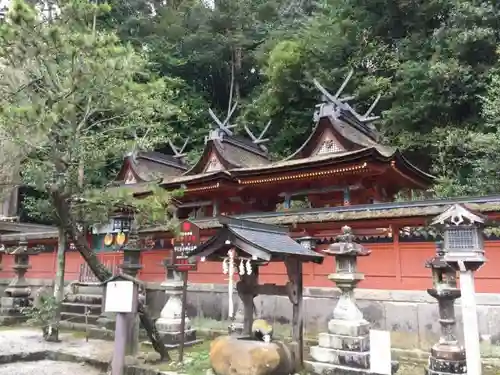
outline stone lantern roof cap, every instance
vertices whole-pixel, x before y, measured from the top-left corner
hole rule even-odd
[[[480,226],[484,226],[488,218],[480,214],[472,212],[463,205],[459,204],[455,204],[446,210],[431,221],[431,226],[446,226],[453,225],[457,226],[462,225],[471,225],[475,224]]]
[[[366,248],[362,245],[358,243],[354,242],[355,238],[351,227],[347,226],[342,226],[342,233],[336,237],[337,242],[329,246],[328,250],[324,250],[324,253],[331,255],[343,255],[362,256],[367,256],[372,252]]]

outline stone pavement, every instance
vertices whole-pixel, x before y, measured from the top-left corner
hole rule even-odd
[[[0,331],[0,355],[5,356],[10,355],[21,356],[44,351],[55,351],[78,356],[91,358],[96,360],[109,362],[112,358],[113,344],[114,343],[100,340],[91,340],[87,343],[84,338],[76,338],[71,334],[61,333],[61,343],[50,343],[43,340],[40,330],[32,329],[11,329]]]
[[[70,333],[60,333],[61,343],[51,343],[44,341],[40,329],[22,329],[14,329],[0,330],[0,375],[93,375],[97,375],[105,373],[112,357],[113,349],[113,342],[89,339],[88,343],[84,338],[78,338]],[[133,366],[134,373],[141,375],[157,374],[168,375],[180,375],[175,373],[147,370]]]
[[[82,364],[45,360],[40,361],[28,362],[20,362],[0,365],[0,375],[69,375],[67,374],[76,375],[100,375],[102,372],[88,365]]]

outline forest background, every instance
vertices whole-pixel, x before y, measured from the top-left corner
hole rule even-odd
[[[320,96],[311,81],[315,78],[332,91],[336,91],[349,71],[353,68],[354,74],[345,92],[357,96],[351,104],[362,113],[379,93],[383,96],[374,112],[383,116],[376,124],[386,143],[401,148],[413,163],[437,176],[437,182],[430,193],[436,196],[482,195],[500,192],[500,132],[500,3],[493,1],[453,0],[216,0],[212,3],[200,0],[110,0],[111,11],[99,16],[94,26],[99,31],[116,33],[123,45],[131,45],[146,61],[147,75],[164,80],[167,104],[176,109],[164,120],[163,133],[179,144],[190,135],[189,158],[193,162],[201,152],[211,122],[207,110],[212,107],[217,114],[226,114],[230,102],[239,102],[235,123],[248,125],[257,130],[272,119],[270,150],[275,158],[287,156],[303,142],[313,125],[312,114]],[[109,182],[122,160],[107,165],[100,177]],[[244,131],[243,126],[237,126],[236,131]]]

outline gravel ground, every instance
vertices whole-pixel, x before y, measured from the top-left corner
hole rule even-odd
[[[83,364],[63,362],[44,360],[45,361],[27,362],[22,362],[0,365],[0,375],[69,375],[67,374],[76,375],[100,375],[101,373],[96,369]]]
[[[8,330],[0,331],[0,354],[5,355],[11,354],[26,353],[48,350],[58,351],[108,361],[112,358],[113,344],[114,343],[100,340],[90,340],[87,343],[84,338],[76,338],[70,334],[60,334],[61,343],[49,343],[44,341],[39,330],[21,329]]]

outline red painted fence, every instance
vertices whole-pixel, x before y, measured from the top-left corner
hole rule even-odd
[[[359,258],[359,270],[365,274],[365,280],[360,283],[360,288],[381,289],[424,290],[431,286],[430,270],[424,267],[425,261],[432,257],[435,252],[435,244],[431,242],[398,242],[390,243],[365,244],[372,252],[370,256]],[[478,292],[500,293],[500,273],[496,270],[500,265],[500,241],[486,241],[486,254],[488,261],[476,274],[476,288]],[[156,250],[142,252],[141,261],[143,268],[139,275],[141,280],[153,282],[160,282],[164,280],[165,273],[162,261],[166,256],[167,251]],[[305,264],[303,269],[304,285],[310,287],[332,287],[333,283],[327,279],[327,275],[334,271],[334,258],[328,257],[321,265],[311,264]],[[56,253],[43,253],[29,258],[32,267],[26,275],[27,278],[54,279],[56,260]],[[224,283],[225,277],[222,272],[222,264],[217,262],[201,262],[198,267],[198,271],[190,273],[189,280],[193,283]],[[285,266],[280,263],[273,263],[260,269],[260,279],[262,283],[274,283],[281,284],[287,281]],[[79,280],[81,264],[84,262],[78,252],[68,252],[66,260],[66,280]],[[100,253],[99,258],[108,266],[117,266],[122,262],[123,258],[122,252]],[[12,270],[13,256],[4,255],[2,262],[3,269],[0,273],[0,279],[12,278],[14,274]]]

